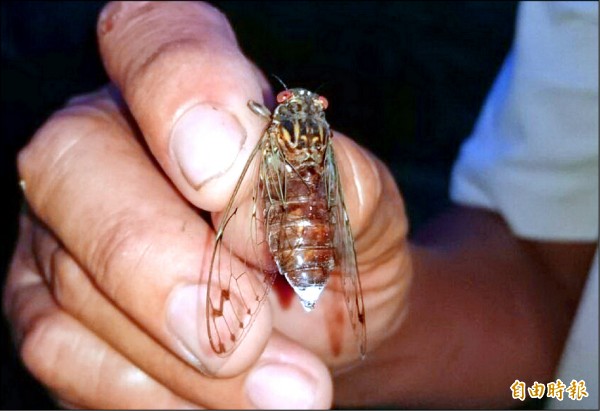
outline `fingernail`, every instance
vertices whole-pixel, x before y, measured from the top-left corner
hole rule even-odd
[[[316,390],[316,381],[303,371],[291,365],[283,364],[270,363],[259,367],[251,372],[246,381],[246,387],[248,398],[256,408],[263,409],[295,409],[310,408],[314,406]]]
[[[168,304],[168,326],[179,342],[183,352],[182,354],[188,362],[199,367],[203,366],[200,362],[199,358],[204,357],[201,353],[201,343],[199,337],[200,325],[198,315],[199,309],[200,287],[195,286],[185,286],[174,290]]]
[[[216,107],[206,104],[202,104],[193,107],[183,114],[174,126],[171,138],[171,150],[184,176],[190,185],[196,189],[209,180],[224,173],[232,166],[244,143],[246,136],[244,129],[234,115]]]

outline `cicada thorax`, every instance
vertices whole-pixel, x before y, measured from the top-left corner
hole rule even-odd
[[[271,185],[265,192],[265,226],[269,248],[278,267],[300,298],[305,310],[311,310],[322,292],[335,265],[335,253],[333,241],[333,230],[328,196],[327,182],[324,176],[324,155],[329,135],[329,128],[323,117],[313,115],[300,107],[291,115],[282,115],[270,126],[271,141],[281,153],[282,164],[278,168],[281,172],[274,178],[269,178],[265,183]]]

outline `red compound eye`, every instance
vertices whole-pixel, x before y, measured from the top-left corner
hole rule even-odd
[[[292,92],[289,90],[285,90],[278,93],[276,99],[279,104],[283,103],[291,97],[292,97]]]
[[[321,102],[323,109],[327,109],[328,105],[328,100],[324,97],[319,95],[318,100]]]

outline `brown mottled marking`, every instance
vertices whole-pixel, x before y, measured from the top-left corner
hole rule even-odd
[[[346,310],[343,299],[337,299],[331,306],[326,314],[327,324],[327,328],[331,352],[334,357],[338,357],[341,353],[342,349],[342,342],[346,327],[345,312]],[[339,270],[335,270],[330,274],[329,286],[335,285],[331,288],[338,289],[342,287],[340,274]]]

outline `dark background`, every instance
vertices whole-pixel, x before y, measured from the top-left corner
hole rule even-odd
[[[276,74],[291,87],[316,88],[329,99],[328,119],[334,128],[347,134],[379,156],[391,169],[404,195],[413,230],[448,205],[447,191],[449,172],[461,141],[469,134],[485,96],[510,46],[513,35],[516,4],[511,2],[247,2],[214,2],[229,18],[243,50],[267,74]],[[2,136],[0,142],[1,219],[0,272],[3,284],[17,232],[17,215],[22,202],[15,165],[15,155],[45,119],[71,96],[96,89],[107,81],[97,50],[95,35],[96,18],[104,2],[6,2],[1,3],[1,59]],[[50,408],[55,407],[45,392],[23,368],[10,339],[7,323],[3,318],[1,329],[1,408]],[[281,87],[273,80],[274,90]]]

